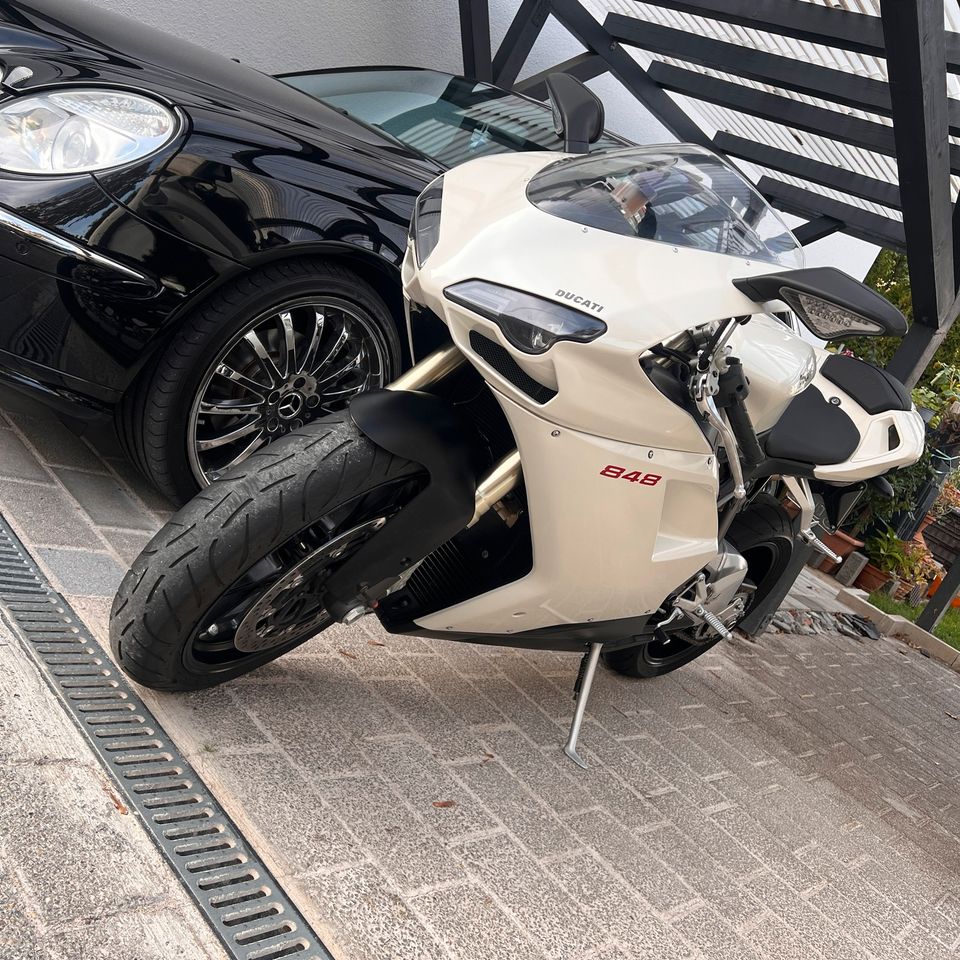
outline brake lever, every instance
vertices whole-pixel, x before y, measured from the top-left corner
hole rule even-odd
[[[702,412],[707,420],[719,433],[724,447],[727,452],[727,459],[734,481],[733,498],[742,501],[746,495],[745,485],[739,447],[734,434],[730,428],[725,415],[718,410],[712,396],[708,396],[698,403],[698,407]]]
[[[736,325],[735,318],[718,332],[723,343],[719,343],[702,351],[689,383],[690,394],[701,416],[716,430],[727,453],[727,458],[734,481],[733,498],[742,501],[746,495],[745,485],[738,443],[725,415],[718,410],[714,398],[718,391],[722,362],[724,370],[726,365],[726,353],[730,348],[723,344]],[[721,361],[717,361],[718,352],[723,354]]]

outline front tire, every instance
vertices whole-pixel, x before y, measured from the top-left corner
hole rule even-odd
[[[110,623],[111,648],[116,661],[135,681],[154,689],[172,691],[194,690],[225,682],[273,660],[324,630],[332,622],[318,601],[323,580],[423,487],[427,477],[420,465],[385,452],[361,434],[346,414],[318,421],[256,453],[181,509],[152,539],[124,578],[112,607]]]
[[[119,409],[119,434],[130,458],[166,497],[178,506],[257,449],[310,422],[342,409],[354,394],[386,385],[400,372],[400,347],[395,320],[380,295],[356,274],[334,263],[301,258],[272,264],[238,278],[213,295],[182,321],[172,341],[126,396]]]
[[[776,585],[790,561],[795,544],[795,535],[791,519],[779,502],[770,495],[760,494],[735,519],[726,537],[748,562],[747,581],[756,587],[744,611],[744,617],[763,602]],[[636,678],[652,678],[671,673],[702,655],[718,643],[720,638],[704,643],[687,642],[679,632],[669,635],[666,640],[654,639],[639,645],[604,653],[604,663],[617,673]]]

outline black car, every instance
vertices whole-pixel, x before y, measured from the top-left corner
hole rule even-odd
[[[78,418],[116,417],[121,438],[133,461],[172,500],[181,502],[221,471],[271,440],[345,403],[354,393],[389,382],[407,364],[399,273],[415,198],[430,181],[451,166],[485,153],[560,148],[548,107],[497,88],[429,70],[394,68],[323,71],[272,77],[85,3],[63,0],[14,0],[0,5],[0,379],[30,391]]]

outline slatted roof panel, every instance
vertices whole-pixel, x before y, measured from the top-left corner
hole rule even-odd
[[[878,58],[677,11],[634,0],[583,0],[584,7],[601,23],[609,13],[619,14],[708,38],[876,80],[887,81],[887,61]],[[897,163],[894,158],[679,94],[670,95],[711,137],[719,130],[891,184],[898,183]],[[657,61],[708,76],[890,127],[890,118],[709,68],[673,57],[657,55],[625,45],[630,54],[645,68]],[[903,219],[897,210],[752,164],[737,162],[756,178],[765,175],[897,221]],[[792,0],[879,17],[879,0]],[[948,31],[960,32],[960,1],[945,0],[945,26]],[[948,96],[960,100],[960,76],[947,73]],[[951,186],[954,200],[960,193],[960,177],[952,177]]]

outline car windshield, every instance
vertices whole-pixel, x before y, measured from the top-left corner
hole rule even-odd
[[[448,168],[477,157],[499,153],[562,148],[562,141],[556,136],[550,107],[495,87],[432,70],[404,69],[321,72],[280,76],[280,80],[307,93],[361,121],[379,129],[405,145]],[[593,149],[621,148],[624,142],[604,135]]]
[[[540,209],[555,216],[609,232],[701,250],[773,262],[797,268],[803,265],[803,250],[782,219],[748,181],[712,152],[690,145],[633,147],[594,156],[561,160],[546,167],[529,182],[527,198]]]

